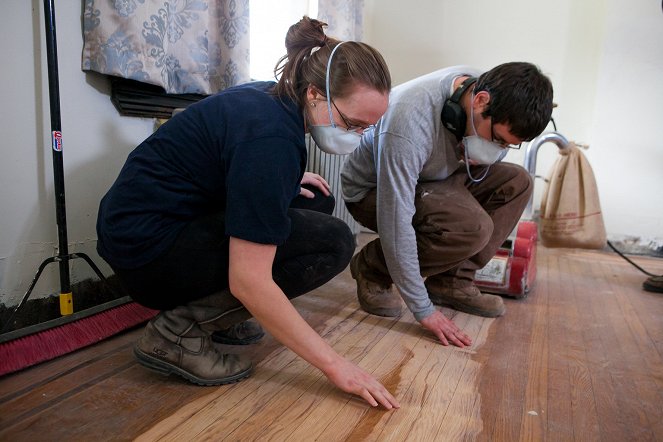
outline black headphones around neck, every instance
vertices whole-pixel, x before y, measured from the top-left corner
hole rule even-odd
[[[454,92],[451,97],[446,100],[441,112],[441,119],[444,126],[454,134],[459,141],[462,139],[465,133],[467,117],[465,111],[460,104],[460,100],[466,89],[477,81],[477,77],[469,77],[463,81],[459,87]]]

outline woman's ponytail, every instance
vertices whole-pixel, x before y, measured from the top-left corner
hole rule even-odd
[[[325,35],[324,28],[326,23],[304,16],[300,21],[290,27],[285,40],[287,54],[279,59],[274,71],[279,80],[274,90],[275,94],[284,97],[289,97],[303,108],[305,104],[306,90],[311,84],[324,94],[327,65],[331,51],[340,41]],[[358,83],[363,84],[381,92],[389,92],[391,88],[391,78],[386,63],[378,51],[364,43],[349,41],[337,50],[332,61],[330,93],[333,97],[343,97],[353,85]]]

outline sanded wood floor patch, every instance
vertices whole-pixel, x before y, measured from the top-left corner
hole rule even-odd
[[[373,374],[401,399],[402,408],[395,413],[373,408],[333,387],[323,375],[288,350],[280,349],[259,364],[254,376],[239,384],[220,388],[195,402],[187,405],[140,436],[138,440],[255,440],[435,440],[441,428],[448,434],[475,436],[481,431],[480,402],[477,391],[478,363],[471,360],[474,350],[484,344],[491,320],[447,310],[473,338],[474,344],[469,350],[441,346],[425,333],[409,313],[398,319],[381,318],[365,314],[351,304],[321,333],[335,349]]]

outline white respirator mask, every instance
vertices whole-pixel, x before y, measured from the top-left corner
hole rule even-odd
[[[474,125],[474,117],[473,106],[471,106],[471,125],[474,135],[463,137],[462,143],[464,147],[466,168],[470,179],[474,182],[480,182],[486,177],[491,165],[502,160],[506,156],[508,149],[496,143],[479,136]],[[480,178],[475,179],[470,172],[470,159],[476,165],[485,165],[489,166]]]
[[[310,134],[318,147],[324,152],[329,154],[342,155],[350,154],[359,146],[361,138],[361,134],[352,130],[347,130],[336,125],[332,112],[330,90],[330,71],[332,59],[335,52],[344,42],[340,42],[333,49],[329,57],[326,73],[326,93],[330,124],[324,125],[313,125],[309,127]]]

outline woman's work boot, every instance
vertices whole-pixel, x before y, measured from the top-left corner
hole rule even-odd
[[[392,289],[392,284],[386,286],[367,280],[361,273],[359,261],[359,253],[351,259],[350,268],[352,277],[356,280],[357,286],[357,292],[359,303],[362,309],[367,312],[375,315],[389,317],[396,317],[400,315],[402,310],[402,300],[398,294]]]
[[[194,383],[201,385],[218,385],[236,382],[249,376],[252,371],[252,362],[243,356],[222,353],[215,348],[209,333],[203,331],[194,319],[186,313],[186,307],[178,307],[174,310],[164,311],[149,322],[142,337],[134,347],[134,353],[139,362],[146,367],[164,374],[176,374]]]
[[[260,341],[265,334],[261,326],[254,320],[248,320],[239,323],[227,328],[213,332],[211,337],[214,342],[229,345],[248,345]]]

